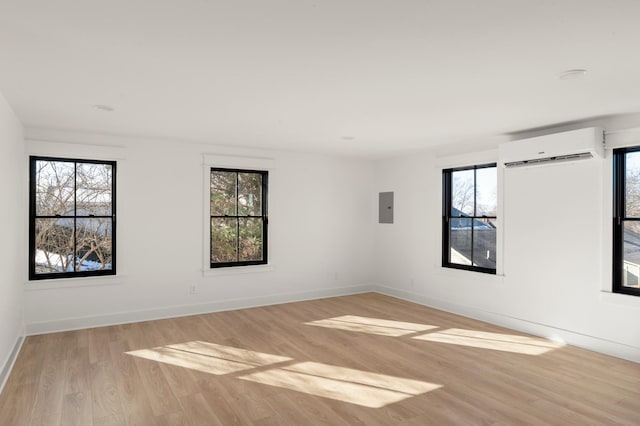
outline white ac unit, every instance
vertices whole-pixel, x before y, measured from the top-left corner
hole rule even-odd
[[[548,164],[594,158],[600,158],[604,156],[604,132],[602,128],[593,127],[508,142],[499,146],[499,162],[508,168]]]

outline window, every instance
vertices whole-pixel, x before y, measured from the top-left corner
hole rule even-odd
[[[210,179],[210,268],[267,264],[267,200],[268,172],[247,170],[211,168]]]
[[[443,239],[442,266],[488,273],[496,274],[496,221],[497,199],[497,173],[496,164],[489,164],[460,168],[443,170]]]
[[[614,210],[613,233],[613,292],[640,296],[640,147],[633,147],[614,150]]]
[[[115,187],[116,163],[111,161],[80,160],[56,158],[30,157],[30,189],[29,280],[107,275],[115,275]]]

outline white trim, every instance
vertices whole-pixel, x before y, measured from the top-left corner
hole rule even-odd
[[[116,189],[116,212],[118,224],[116,231],[116,261],[117,275],[113,275],[90,277],[74,277],[40,280],[30,280],[25,282],[24,289],[28,291],[36,291],[63,288],[69,288],[104,285],[119,285],[123,283],[123,278],[127,276],[121,272],[127,268],[128,261],[125,255],[128,237],[126,232],[127,224],[127,208],[126,201],[128,197],[127,186],[120,183],[126,182],[128,172],[126,159],[127,149],[119,146],[83,143],[78,142],[66,143],[48,139],[41,134],[41,139],[25,139],[25,153],[30,156],[47,156],[57,158],[67,158],[76,160],[89,159],[96,160],[117,161],[115,185]]]
[[[238,156],[213,154],[203,153],[203,165],[206,167],[224,167],[255,170],[263,170],[270,171],[275,168],[275,158],[261,157]]]
[[[22,334],[17,337],[15,345],[2,366],[2,369],[0,369],[0,393],[2,393],[4,387],[14,366],[25,339]]]
[[[608,290],[601,290],[599,294],[599,298],[602,302],[615,305],[640,309],[640,297],[633,295],[626,294],[620,293],[614,293]]]
[[[372,287],[366,283],[361,285],[313,290],[303,292],[283,293],[251,298],[235,299],[199,304],[172,306],[155,309],[123,312],[105,315],[70,318],[50,321],[26,323],[26,335],[33,335],[128,323],[179,317],[216,312],[280,304],[370,292]]]
[[[65,278],[36,280],[26,281],[24,284],[24,291],[38,291],[54,289],[67,288],[94,287],[99,286],[122,285],[125,281],[126,275],[120,274],[115,275],[100,276],[86,277],[71,277]]]
[[[121,161],[125,159],[127,152],[126,147],[110,145],[81,143],[69,143],[54,141],[49,141],[38,139],[25,139],[25,153],[29,155],[48,156],[57,158],[66,157],[74,159],[92,159]]]
[[[270,272],[276,269],[272,264],[267,264],[265,265],[251,265],[240,267],[233,267],[213,268],[203,269],[203,276],[206,277],[233,276],[234,275],[256,273]]]
[[[624,130],[606,131],[605,134],[606,141],[605,145],[605,149],[612,149],[626,147],[640,144],[640,127],[635,127],[637,128],[623,129]]]
[[[640,363],[640,347],[628,345],[600,338],[529,321],[477,308],[461,305],[440,299],[430,298],[406,291],[383,286],[374,286],[374,291],[386,295],[455,314],[482,321],[514,330],[527,333],[556,341],[561,341],[567,344],[627,360]]]
[[[274,269],[272,261],[273,257],[272,249],[273,234],[271,220],[269,226],[267,244],[268,263],[265,265],[243,266],[215,269],[210,267],[210,206],[210,168],[215,167],[265,171],[269,172],[269,178],[267,196],[267,204],[270,215],[273,211],[272,201],[273,201],[272,191],[275,174],[276,160],[272,158],[223,155],[203,153],[202,169],[203,173],[202,190],[203,209],[202,248],[202,269],[204,277],[212,276],[233,275],[244,273],[269,272]]]
[[[71,318],[59,320],[30,323],[26,325],[26,335],[34,335],[112,325],[169,318],[272,305],[371,292],[375,292],[466,317],[557,341],[561,341],[570,345],[635,362],[640,363],[640,348],[579,333],[500,314],[439,299],[431,298],[406,291],[383,286],[364,283],[360,285],[314,290],[302,292],[273,294],[254,298],[236,299],[200,304],[170,306],[156,309],[124,312],[106,315]],[[602,296],[615,298],[617,303],[624,300],[612,294]]]
[[[467,167],[484,164],[493,163],[498,163],[498,149],[490,149],[492,150],[487,150],[454,155],[436,157],[435,164],[437,168],[445,169],[463,167]]]
[[[600,290],[604,292],[611,292],[613,284],[613,231],[612,227],[613,211],[612,212],[614,198],[613,187],[614,180],[613,171],[613,155],[612,150],[605,149],[604,160],[602,166],[602,171],[601,182],[602,188],[601,215],[602,219],[600,232],[601,240],[600,250],[601,250],[601,268]],[[610,141],[607,140],[607,146]]]

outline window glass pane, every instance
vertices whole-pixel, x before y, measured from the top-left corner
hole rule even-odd
[[[495,220],[485,219],[475,219],[473,228],[474,236],[473,264],[476,266],[494,269],[496,268],[496,227]]]
[[[257,261],[263,259],[263,220],[259,218],[240,218],[239,223],[240,238],[239,245],[240,250],[239,261]]]
[[[81,216],[95,215],[98,216],[108,216],[112,214],[112,165],[106,164],[78,163],[76,180],[77,192],[76,196],[77,202],[76,209],[76,215]]]
[[[35,274],[51,273],[73,272],[73,219],[66,218],[62,219],[35,219]]]
[[[465,265],[471,265],[472,235],[472,219],[464,218],[450,218],[449,240],[450,244],[450,263]]]
[[[210,202],[211,206],[210,210],[212,216],[223,216],[225,215],[236,216],[236,211],[237,200],[236,195],[236,172],[217,171],[213,170],[211,172],[211,198]]]
[[[62,216],[74,214],[74,184],[75,168],[74,163],[70,162],[51,161],[37,160],[35,165],[36,169],[35,183],[36,199],[36,215],[60,215]]]
[[[237,219],[233,218],[211,218],[211,262],[217,263],[222,262],[234,262],[238,260],[237,249]]]
[[[487,168],[476,169],[476,216],[497,216],[497,167],[487,167]]]
[[[76,219],[76,271],[112,270],[112,220],[109,218],[97,218],[93,219]]]
[[[623,263],[622,286],[632,288],[640,288],[640,222],[624,222],[624,232]]]
[[[470,216],[474,215],[474,169],[468,170],[456,171],[452,172],[451,205],[452,207],[451,216],[461,216],[465,215]]]
[[[625,169],[626,174],[625,177],[625,204],[626,202],[625,213],[626,217],[640,217],[640,152],[632,152],[625,155],[626,166]]]
[[[241,216],[260,216],[262,213],[262,175],[258,173],[238,173],[238,206],[239,210],[238,214]]]

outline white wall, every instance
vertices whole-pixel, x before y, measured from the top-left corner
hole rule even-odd
[[[388,294],[539,335],[563,340],[569,343],[640,362],[640,298],[610,293],[610,257],[611,185],[610,158],[534,169],[521,169],[517,175],[510,170],[500,177],[502,202],[499,208],[499,224],[502,228],[498,238],[498,276],[441,267],[442,168],[498,161],[497,150],[442,158],[426,153],[377,162],[375,166],[375,191],[395,191],[395,224],[377,225],[375,262],[380,289]],[[527,210],[538,208],[539,222],[532,222],[532,213],[522,220]],[[527,195],[536,200],[528,203]]]
[[[497,150],[443,157],[428,152],[376,162],[371,162],[288,152],[260,151],[146,139],[119,138],[28,129],[26,154],[55,155],[118,160],[118,277],[33,282],[25,284],[25,318],[28,333],[36,333],[335,295],[374,289],[428,305],[630,359],[640,361],[640,298],[609,293],[611,182],[610,158],[583,164],[571,179],[586,182],[588,191],[575,193],[571,203],[587,213],[582,219],[593,233],[579,241],[569,238],[567,251],[572,267],[581,267],[581,273],[559,276],[568,258],[545,258],[547,275],[530,276],[516,260],[504,255],[505,248],[527,232],[523,224],[512,223],[503,245],[503,218],[499,211],[498,276],[441,268],[441,172],[443,168],[497,161]],[[273,161],[270,194],[271,269],[252,273],[203,273],[203,154],[269,158]],[[376,224],[377,192],[395,191],[395,224]],[[542,183],[523,174],[519,182],[552,187],[565,171],[558,176],[549,175]],[[188,294],[191,284],[198,286],[196,295]]]
[[[112,138],[89,135],[42,132],[31,129],[27,135],[28,154],[55,155],[117,160],[118,261],[118,277],[40,281],[26,284],[25,313],[28,333],[34,333],[264,304],[362,291],[369,285],[375,212],[371,210],[372,164],[364,161],[288,152],[269,152],[154,140]],[[270,268],[254,268],[260,272],[247,273],[237,268],[224,272],[203,273],[203,154],[272,158],[273,169],[270,173],[269,204]],[[196,283],[198,293],[189,295],[189,287]]]
[[[23,152],[22,126],[5,100],[0,93],[0,197],[2,201],[0,211],[0,274],[0,388],[2,387],[5,370],[11,361],[12,354],[19,343],[23,333],[23,285],[26,275],[27,256],[26,251],[27,224],[25,159]]]

